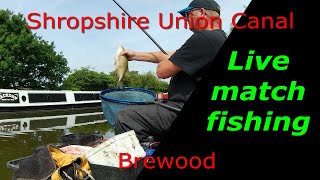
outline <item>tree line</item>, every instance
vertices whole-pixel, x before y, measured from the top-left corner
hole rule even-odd
[[[84,67],[77,70],[75,70],[65,79],[63,83],[59,88],[60,90],[89,91],[102,90],[112,88],[116,88],[117,84],[118,78],[115,71],[111,72],[108,74],[101,72],[97,72],[92,69],[88,67]],[[143,73],[145,74],[140,74],[136,71],[132,71],[125,74],[124,83],[125,86],[130,87],[143,88],[152,90],[156,92],[167,92],[168,87],[168,83],[160,80],[151,72]]]
[[[98,91],[110,88],[115,88],[118,79],[115,72],[105,73],[96,71],[87,67],[83,67],[76,70],[71,70],[68,66],[68,62],[62,52],[56,52],[54,42],[48,42],[28,28],[26,19],[21,13],[15,14],[9,10],[0,10],[0,89],[22,89],[45,90],[76,90],[85,91],[87,90]],[[124,85],[128,87],[136,87],[149,89],[158,92],[167,92],[168,83],[160,80],[151,72],[140,74],[137,72],[128,72],[125,77],[124,81]]]

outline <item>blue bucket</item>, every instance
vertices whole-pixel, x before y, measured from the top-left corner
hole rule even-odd
[[[109,89],[101,91],[100,95],[102,102],[102,108],[104,116],[111,127],[115,127],[116,116],[118,112],[130,106],[135,105],[140,105],[147,104],[147,102],[156,100],[156,93],[150,90],[145,89],[141,88],[134,88],[126,87],[123,89],[117,89],[119,88]]]

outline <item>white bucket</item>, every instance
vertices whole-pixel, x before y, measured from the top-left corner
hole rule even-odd
[[[130,154],[131,158],[130,160],[133,165],[135,162],[135,158],[142,157],[142,158],[146,156],[146,153],[140,144],[138,139],[135,133],[132,129],[131,131],[116,135],[84,154],[90,163],[100,165],[106,166],[119,167],[120,161],[120,153],[126,153]],[[123,166],[127,166],[129,163],[128,161],[127,164],[123,162]],[[127,156],[123,158],[128,158]]]

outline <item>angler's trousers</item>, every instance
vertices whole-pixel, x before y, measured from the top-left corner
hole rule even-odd
[[[160,141],[165,132],[169,129],[172,123],[177,116],[179,112],[167,109],[167,108],[159,105],[153,104],[149,104],[145,105],[138,105],[129,107],[119,112],[117,115],[115,127],[115,135],[120,134],[131,130],[135,131],[136,135],[140,142],[146,142],[148,136],[153,136],[156,141]],[[183,105],[182,103],[167,101],[165,103],[171,106],[181,109]]]

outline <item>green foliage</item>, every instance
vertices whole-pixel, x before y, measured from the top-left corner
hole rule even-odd
[[[160,80],[151,72],[150,71],[144,74],[139,74],[138,72],[134,71],[125,73],[124,84],[127,87],[143,88],[151,90],[158,93],[165,92],[169,91],[168,90],[168,83]],[[116,73],[114,72],[113,71],[112,75],[116,77]]]
[[[88,67],[84,68],[82,68],[78,70],[74,70],[72,74],[69,75],[63,83],[60,89],[68,90],[83,91],[99,91],[110,88],[108,86],[112,84],[116,84],[116,79],[104,73],[99,73],[93,70],[92,70]]]
[[[0,88],[20,88],[43,89],[57,89],[59,84],[63,81],[65,75],[69,72],[69,68],[67,66],[67,61],[61,52],[59,53],[55,52],[55,46],[53,42],[49,43],[36,34],[33,34],[30,29],[28,29],[26,20],[21,13],[15,14],[8,10],[0,10],[0,75],[1,73],[0,82]]]
[[[168,83],[161,81],[158,80],[157,77],[150,72],[147,73],[142,76],[143,87],[147,89],[150,89],[156,92],[167,92],[168,87]]]
[[[74,70],[72,74],[69,75],[63,83],[60,89],[68,90],[95,91],[99,91],[110,88],[116,88],[117,84],[118,78],[115,71],[108,74],[103,73],[99,73],[87,67],[88,68],[82,68],[78,70]],[[125,73],[124,84],[127,87],[143,88],[151,90],[158,93],[167,92],[168,87],[168,83],[160,80],[153,74],[150,72],[144,74],[140,74],[135,71]]]
[[[19,88],[42,89],[54,90],[58,89],[79,90],[83,91],[88,90],[98,91],[109,88],[115,88],[118,80],[118,78],[115,72],[111,72],[110,74],[99,73],[88,68],[83,68],[73,71],[65,80],[64,78],[70,71],[66,59],[61,52],[59,53],[55,52],[55,46],[53,42],[49,43],[36,34],[33,34],[29,28],[27,22],[21,13],[15,14],[8,10],[0,10],[0,88]],[[124,85],[128,87],[146,88],[158,92],[167,92],[168,83],[161,81],[154,75],[150,72],[141,75],[136,72],[128,72],[125,76]]]

